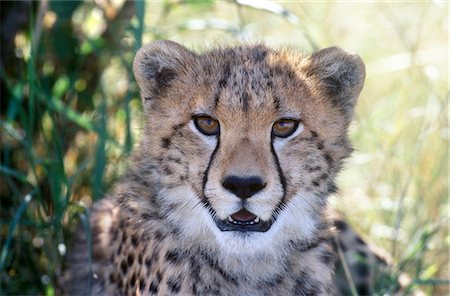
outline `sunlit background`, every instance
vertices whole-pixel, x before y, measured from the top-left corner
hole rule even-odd
[[[172,39],[198,52],[219,44],[229,45],[244,41],[262,41],[273,47],[290,46],[308,54],[320,48],[336,45],[359,54],[366,63],[367,79],[357,107],[355,120],[350,130],[356,151],[339,178],[340,192],[332,200],[333,206],[341,211],[364,238],[385,250],[393,259],[392,277],[406,271],[412,280],[408,292],[420,290],[429,295],[448,295],[449,262],[448,143],[450,134],[448,123],[449,76],[448,72],[449,6],[447,1],[376,2],[278,1],[247,0],[227,1],[152,1],[152,2],[96,1],[27,1],[1,2],[1,167],[1,251],[0,256],[1,294],[60,294],[58,279],[64,268],[64,261],[75,225],[86,218],[84,210],[101,197],[126,168],[127,158],[140,136],[142,117],[138,90],[132,74],[132,60],[137,49],[144,43],[159,39]]]

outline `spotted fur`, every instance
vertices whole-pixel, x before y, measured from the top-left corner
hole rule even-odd
[[[328,295],[334,290],[333,275],[335,257],[330,223],[325,214],[328,196],[336,191],[335,178],[352,149],[346,133],[356,101],[362,88],[365,74],[364,65],[359,57],[337,48],[327,48],[307,57],[288,49],[274,50],[262,45],[247,45],[215,49],[199,54],[171,41],[158,41],[146,45],[137,53],[134,64],[135,77],[140,86],[146,121],[141,141],[133,156],[133,164],[111,193],[93,207],[91,216],[92,240],[92,273],[89,272],[89,257],[85,232],[79,232],[67,277],[69,294],[86,294],[90,288],[94,294],[121,295]],[[220,231],[217,222],[238,211],[242,207],[272,226],[265,232]],[[264,182],[264,188],[243,201],[222,185],[224,178],[231,175],[241,177],[256,176]],[[214,136],[206,136],[197,130],[192,120],[198,115],[207,115],[219,120],[220,132]],[[299,123],[297,130],[286,139],[273,136],[272,125],[281,118],[295,118]]]

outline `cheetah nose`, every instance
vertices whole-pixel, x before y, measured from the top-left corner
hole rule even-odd
[[[246,199],[252,196],[264,188],[266,185],[260,177],[256,176],[245,177],[231,176],[226,176],[222,183],[223,187],[237,196],[242,199]]]

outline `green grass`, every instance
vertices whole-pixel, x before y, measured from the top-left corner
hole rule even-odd
[[[132,72],[133,55],[142,43],[161,38],[172,39],[198,51],[218,42],[235,43],[241,40],[263,41],[272,46],[292,45],[307,53],[316,48],[337,45],[360,54],[367,66],[366,84],[360,98],[351,134],[356,150],[339,179],[340,193],[332,205],[342,211],[365,238],[388,251],[393,259],[394,267],[390,275],[378,283],[379,294],[391,292],[397,276],[406,271],[412,279],[408,293],[420,289],[429,295],[443,295],[449,292],[448,175],[448,105],[449,93],[447,44],[448,26],[448,2],[376,3],[312,2],[276,2],[287,10],[287,14],[223,1],[175,2],[171,1],[153,2],[128,2],[117,7],[100,7],[92,2],[64,2],[52,1],[40,19],[38,2],[19,13],[27,15],[28,22],[15,33],[8,46],[2,45],[2,52],[12,49],[0,68],[2,87],[0,120],[1,138],[0,226],[1,232],[0,272],[2,294],[59,294],[58,279],[64,268],[64,258],[70,247],[71,235],[78,221],[86,221],[87,208],[104,193],[126,168],[126,159],[140,135],[140,100]],[[14,3],[2,3],[2,11],[8,11]]]

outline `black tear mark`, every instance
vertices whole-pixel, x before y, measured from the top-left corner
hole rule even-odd
[[[286,194],[287,188],[287,184],[286,179],[282,170],[278,157],[274,148],[274,137],[275,137],[272,133],[271,140],[271,152],[273,156],[274,162],[275,162],[280,181],[283,191],[282,197],[280,201],[277,206],[278,209],[282,208],[285,203]]]
[[[205,208],[206,208],[214,217],[215,213],[214,211],[210,205],[208,200],[204,194],[206,184],[208,180],[208,174],[212,164],[220,146],[220,131],[217,137],[217,144],[210,157],[210,159],[206,169],[203,176],[202,185],[202,191],[203,195],[202,202]]]

